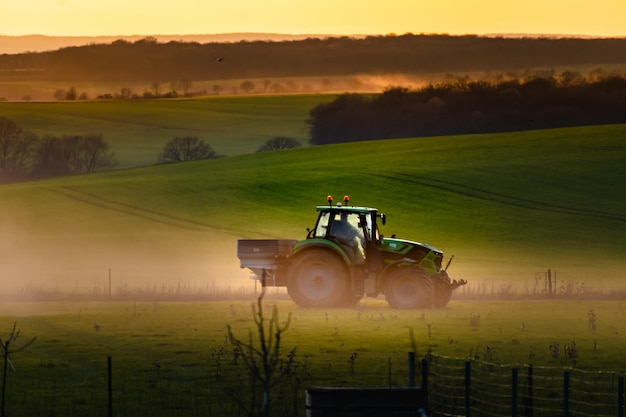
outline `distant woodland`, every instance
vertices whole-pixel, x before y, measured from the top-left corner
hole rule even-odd
[[[205,43],[172,41],[160,44],[154,36],[132,41],[119,39],[111,43],[62,48],[54,51],[0,55],[0,80],[7,81],[43,80],[65,82],[170,82],[185,79],[193,81],[203,80],[317,76],[336,76],[358,74],[390,74],[457,73],[479,71],[500,71],[573,66],[578,65],[603,65],[626,64],[626,39],[528,38],[492,38],[473,36],[422,35],[407,34],[398,36],[388,36],[312,38],[288,41],[244,41],[229,43]]]
[[[571,72],[565,72],[557,76],[534,76],[525,80],[513,79],[496,82],[474,81],[461,77],[457,81],[434,84],[415,90],[399,87],[390,88],[379,95],[345,94],[328,103],[321,104],[311,110],[308,122],[311,144],[317,145],[379,139],[459,134],[505,132],[573,126],[626,123],[626,77],[598,72],[586,78]]]
[[[175,83],[185,96],[194,81],[219,80],[244,80],[238,88],[246,94],[258,91],[249,79],[264,79],[263,91],[271,92],[269,78],[288,77],[325,77],[364,74],[378,75],[438,73],[443,81],[429,83],[416,89],[399,86],[389,87],[379,94],[342,94],[334,100],[311,109],[307,122],[311,145],[390,138],[513,131],[583,125],[626,123],[626,73],[622,70],[603,70],[602,65],[626,67],[626,39],[604,39],[492,38],[468,36],[419,35],[406,34],[401,36],[346,37],[281,41],[244,41],[228,43],[160,42],[152,37],[131,41],[119,39],[111,43],[62,48],[55,51],[0,55],[0,82],[42,81],[64,83],[85,82],[152,83],[152,90],[138,96],[124,86],[117,95],[100,95],[96,99],[157,99],[170,96],[176,91],[162,94],[159,82]],[[18,180],[30,176],[38,178],[107,169],[114,165],[112,155],[102,137],[35,138],[27,136],[9,119],[0,124],[0,180]],[[57,100],[86,100],[72,87],[54,92]],[[588,67],[585,74],[567,68]],[[480,79],[471,78],[470,73],[488,74]]]

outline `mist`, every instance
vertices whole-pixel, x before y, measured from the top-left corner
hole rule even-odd
[[[254,90],[247,93],[240,89],[241,80],[216,79],[206,80],[193,80],[193,89],[200,95],[215,96],[214,90],[217,85],[221,89],[219,95],[244,94],[254,95],[259,94],[311,93],[322,94],[341,94],[349,92],[372,93],[379,93],[390,87],[401,86],[412,89],[416,89],[424,86],[431,82],[441,82],[444,74],[434,74],[430,77],[407,74],[355,74],[347,76],[319,76],[268,78],[245,78],[254,85]],[[4,82],[0,80],[0,98],[4,101],[55,101],[59,99],[54,96],[55,91],[50,89],[50,83],[22,83]],[[94,99],[109,94],[113,96],[119,95],[122,88],[126,88],[138,95],[151,88],[151,82],[132,82],[120,83],[118,87],[110,83],[82,82],[74,84],[79,94],[84,96],[87,100]],[[63,90],[67,88],[67,83],[59,82],[58,90]],[[269,81],[269,87],[264,86]]]
[[[239,267],[239,262],[236,256],[236,237],[213,231],[210,238],[206,233],[156,230],[143,236],[129,235],[91,235],[86,239],[73,233],[64,234],[61,229],[49,236],[35,235],[23,230],[8,226],[5,222],[1,235],[0,295],[23,299],[38,295],[110,295],[118,297],[131,297],[149,293],[164,296],[225,293],[241,292],[247,288],[252,291],[254,286],[249,273]]]

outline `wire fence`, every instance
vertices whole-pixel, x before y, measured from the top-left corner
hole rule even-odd
[[[279,370],[284,376],[280,384],[272,388],[272,416],[306,416],[305,393],[309,387],[405,387],[415,385],[425,390],[426,408],[429,417],[498,417],[507,416],[624,417],[624,377],[620,372],[590,371],[573,368],[501,365],[482,361],[431,355],[413,362],[410,354],[390,357],[383,360],[365,362],[362,358],[334,358],[322,366],[309,364],[305,358]],[[16,417],[38,415],[71,417],[88,415],[96,417],[189,416],[259,416],[257,409],[262,400],[261,388],[254,382],[245,366],[215,360],[177,363],[120,364],[112,357],[108,374],[105,360],[92,363],[76,361],[63,366],[39,363],[25,386],[17,387],[15,377],[8,385],[5,414]]]
[[[624,376],[615,372],[592,371],[570,368],[539,367],[530,365],[516,367],[509,365],[501,365],[475,360],[467,360],[432,356],[428,362],[428,407],[432,416],[527,416],[538,417],[547,416],[624,417]]]

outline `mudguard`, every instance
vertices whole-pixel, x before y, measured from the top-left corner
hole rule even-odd
[[[332,251],[340,256],[347,266],[351,266],[351,261],[345,252],[340,245],[335,242],[331,240],[319,238],[312,238],[297,242],[294,246],[292,252],[288,258],[292,258],[304,250],[308,248],[315,247],[322,247]]]

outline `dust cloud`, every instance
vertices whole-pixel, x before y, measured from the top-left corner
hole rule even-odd
[[[387,88],[400,86],[411,89],[417,89],[426,85],[431,82],[440,82],[443,74],[434,74],[430,77],[407,74],[355,74],[347,76],[315,76],[260,79],[253,78],[249,79],[257,88],[251,94],[265,94],[306,93],[326,94],[359,93],[376,93],[383,92]],[[51,92],[47,85],[0,82],[2,88],[1,99],[5,101],[50,101],[57,100]],[[79,92],[90,99],[95,99],[104,94],[117,94],[122,87],[128,88],[132,91],[143,91],[149,88],[149,83],[126,83],[117,87],[95,83],[83,83]],[[241,81],[225,80],[196,80],[194,84],[194,90],[209,92],[216,86],[221,87],[222,95],[229,95],[233,92],[238,95],[242,95],[240,88]],[[261,87],[268,81],[271,83],[270,88]]]
[[[240,268],[236,253],[236,237],[211,231],[206,233],[194,231],[185,232],[160,230],[141,236],[136,235],[80,236],[70,233],[64,235],[60,230],[57,236],[44,236],[32,235],[4,224],[0,239],[0,296],[21,299],[43,297],[84,295],[91,296],[139,297],[144,296],[175,297],[191,297],[201,295],[235,294],[245,291],[253,291],[254,283],[246,270]]]
[[[360,74],[355,76],[352,80],[348,79],[345,84],[355,87],[355,90],[377,92],[381,92],[391,87],[395,87],[399,86],[410,89],[417,89],[425,86],[431,81],[421,77],[412,76],[407,74],[382,74],[376,75],[364,74]]]

